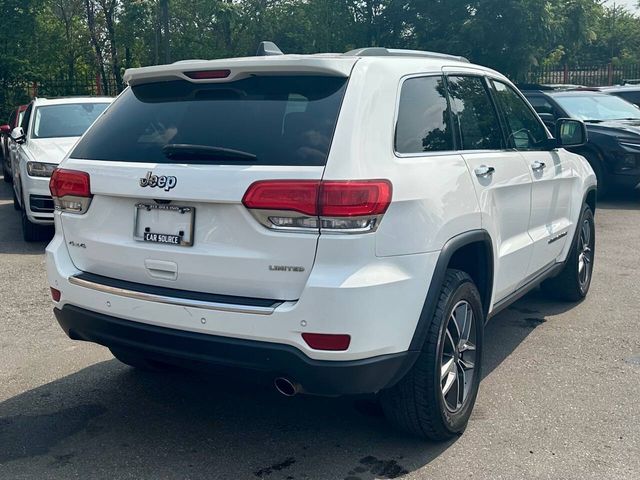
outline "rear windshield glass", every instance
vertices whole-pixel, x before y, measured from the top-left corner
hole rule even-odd
[[[303,165],[316,166],[325,164],[347,81],[345,78],[310,76],[274,76],[270,77],[254,77],[226,83],[197,84],[186,81],[175,81],[134,86],[124,92],[79,143],[71,154],[72,158],[114,161],[172,163],[208,163],[225,164],[244,163],[264,165]]]
[[[38,138],[71,137],[81,136],[96,119],[107,107],[109,103],[79,103],[75,104],[65,104],[42,106],[36,108],[34,120],[32,138]]]

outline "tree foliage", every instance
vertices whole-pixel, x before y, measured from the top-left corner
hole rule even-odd
[[[622,8],[603,4],[601,0],[170,0],[0,0],[0,81],[4,85],[19,79],[32,81],[52,77],[70,80],[101,75],[108,92],[107,79],[120,85],[123,69],[191,58],[215,58],[253,54],[260,40],[273,40],[287,53],[341,52],[363,46],[425,49],[467,56],[473,61],[493,67],[515,78],[521,78],[532,66],[553,63],[577,64],[640,61],[640,19]]]

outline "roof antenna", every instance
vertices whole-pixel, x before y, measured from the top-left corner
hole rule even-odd
[[[268,41],[262,41],[259,45],[255,56],[270,56],[283,55],[283,53],[275,43]]]

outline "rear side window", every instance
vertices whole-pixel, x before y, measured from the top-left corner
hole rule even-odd
[[[448,80],[448,87],[454,123],[460,135],[460,144],[463,150],[492,150],[504,148],[499,121],[483,79],[479,77],[469,76],[450,76]]]
[[[449,121],[449,114],[443,78],[439,76],[421,77],[407,79],[402,85],[395,136],[395,148],[397,152],[405,154],[427,152],[453,150],[453,139]]]
[[[171,163],[199,163],[222,164],[247,163],[263,165],[297,165],[320,166],[325,165],[347,82],[346,78],[311,76],[271,76],[267,77],[254,77],[226,83],[197,84],[186,81],[175,81],[135,86],[125,91],[86,134],[71,154],[75,158],[112,161]]]

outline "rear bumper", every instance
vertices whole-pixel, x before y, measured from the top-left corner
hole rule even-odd
[[[401,379],[415,361],[418,352],[410,351],[351,361],[332,361],[311,359],[294,347],[287,345],[232,338],[161,327],[117,318],[70,305],[54,309],[58,322],[71,339],[94,342],[108,347],[133,349],[153,358],[176,364],[195,364],[202,366],[223,367],[256,371],[273,377],[282,376],[300,384],[303,392],[321,395],[335,395],[373,393],[392,385]]]

